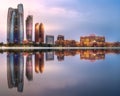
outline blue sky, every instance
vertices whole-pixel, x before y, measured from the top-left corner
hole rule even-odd
[[[80,40],[80,36],[84,35],[97,34],[95,35],[105,36],[107,41],[120,41],[120,0],[29,0],[31,1],[27,0],[3,0],[5,1],[1,1],[0,12],[3,14],[0,14],[0,38],[0,42],[6,42],[6,29],[7,15],[8,7],[13,7],[13,8],[17,7],[17,4],[22,3],[23,3],[24,7],[24,19],[26,19],[27,15],[32,14],[34,18],[34,24],[37,22],[43,22],[45,27],[45,35],[54,35],[56,40],[56,36],[60,34],[65,36],[66,39],[74,39],[78,41]]]

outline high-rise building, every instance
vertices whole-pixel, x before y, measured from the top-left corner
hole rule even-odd
[[[35,42],[38,43],[39,43],[39,23],[36,23],[35,26]]]
[[[33,25],[33,16],[31,15],[29,15],[26,20],[26,35],[27,41],[32,42],[32,37]]]
[[[39,39],[40,43],[44,43],[44,26],[41,22],[39,26]]]
[[[44,25],[42,23],[38,24],[40,23],[36,23],[35,26],[35,42],[38,43],[44,43]]]
[[[54,36],[48,35],[46,35],[46,44],[54,44]]]
[[[24,37],[24,14],[23,5],[22,4],[18,4],[18,5],[17,9],[9,8],[8,10],[7,25],[7,42],[10,43],[23,43]]]

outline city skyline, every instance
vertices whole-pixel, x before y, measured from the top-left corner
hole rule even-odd
[[[8,7],[16,7],[17,4],[22,3],[24,6],[25,14],[24,18],[28,17],[27,16],[32,14],[33,16],[34,22],[33,26],[35,23],[36,22],[43,22],[45,25],[45,30],[46,34],[56,35],[55,36],[55,37],[59,34],[63,35],[68,39],[75,39],[75,40],[79,41],[79,37],[84,35],[95,34],[106,37],[107,41],[120,41],[119,34],[120,30],[119,26],[120,24],[119,15],[120,17],[119,8],[120,1],[116,0],[107,0],[103,1],[103,0],[97,2],[96,0],[88,1],[79,0],[71,1],[59,1],[54,0],[50,2],[49,0],[44,0],[38,1],[40,0],[36,0],[29,2],[28,0],[24,1],[25,0],[16,1],[4,0],[1,4],[6,6],[1,6],[0,8],[1,13],[5,13],[0,15],[0,19],[4,21],[1,23],[0,24],[0,32],[2,35],[0,39],[0,42],[6,42],[6,20],[5,18],[7,15],[7,11]],[[4,19],[1,18],[3,18],[4,16]]]

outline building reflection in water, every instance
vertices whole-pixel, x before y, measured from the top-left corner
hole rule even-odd
[[[28,56],[26,58],[26,68],[25,66],[26,74],[26,79],[27,77],[28,81],[32,81],[33,79],[33,68],[36,68],[34,69],[36,73],[43,73],[44,71],[44,52],[39,52],[39,51],[37,52],[30,52],[32,53],[26,52],[20,52],[22,53],[18,52],[17,53],[15,52],[7,52],[7,74],[8,84],[8,88],[12,88],[17,87],[18,92],[23,92],[24,80],[24,56]],[[65,56],[72,56],[79,55],[81,60],[93,60],[91,61],[99,60],[103,60],[105,59],[105,55],[108,54],[112,53],[116,54],[120,54],[120,50],[59,50],[55,51],[45,52],[46,54],[46,61],[54,60],[54,55],[56,55],[58,60],[59,61],[63,61]],[[32,56],[35,55],[35,63],[33,66]],[[28,55],[23,55],[26,54]]]
[[[98,60],[104,60],[105,58],[105,51],[93,50],[86,50],[84,51],[80,51],[80,59],[83,60],[89,60],[93,61]]]
[[[46,52],[46,61],[49,61],[54,60],[54,52],[52,51],[50,52]]]
[[[58,61],[63,61],[65,56],[68,57],[66,56],[71,56],[80,55],[80,60],[88,60],[92,61],[99,60],[104,60],[105,59],[105,55],[108,54],[112,53],[119,54],[120,54],[120,50],[87,50],[83,49],[85,50],[60,50],[55,52],[55,54],[57,57]]]
[[[8,53],[7,56],[7,72],[8,86],[10,88],[17,87],[18,92],[22,92],[23,91],[24,81],[24,75],[23,77],[24,73],[24,58],[22,54],[20,53],[15,54],[17,53]]]
[[[30,55],[27,55],[26,62],[26,76],[29,81],[32,81],[33,79],[33,65],[32,61],[33,63],[32,58],[32,54],[28,54]]]
[[[55,54],[57,56],[57,60],[60,61],[64,61],[65,51],[61,50],[60,51],[56,51]]]
[[[41,52],[36,52],[35,55],[35,72],[37,73],[41,72],[39,73],[43,73],[44,69],[44,52],[39,53]]]

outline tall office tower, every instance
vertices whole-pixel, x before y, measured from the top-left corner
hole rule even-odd
[[[38,43],[44,43],[44,25],[42,23],[38,24],[40,23],[36,23],[35,26],[35,42]]]
[[[35,26],[35,42],[38,43],[39,43],[39,23],[36,23]]]
[[[26,63],[26,76],[29,81],[32,81],[33,79],[33,71],[32,58],[32,54],[30,54],[27,56]]]
[[[14,22],[15,12],[14,13],[12,8],[9,8],[8,11],[7,24],[7,42],[10,43],[14,43],[14,32],[13,34],[14,25],[13,27]]]
[[[39,39],[40,43],[44,43],[44,26],[41,22],[39,26]]]
[[[22,92],[23,91],[24,81],[24,75],[23,77],[24,73],[23,75],[24,71],[24,58],[22,54],[20,53],[8,53],[7,58],[7,72],[8,86],[10,88],[17,87],[18,92]]]
[[[23,43],[24,37],[24,20],[23,16],[24,18],[23,5],[22,4],[18,4],[18,5],[17,9],[9,8],[8,10],[7,25],[7,42],[10,43]]]
[[[43,73],[44,69],[44,53],[39,53],[39,52],[35,54],[35,72],[37,73],[41,72],[39,73]]]
[[[32,42],[32,37],[33,25],[33,16],[31,15],[29,15],[26,20],[26,37],[29,42]]]

